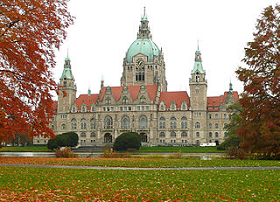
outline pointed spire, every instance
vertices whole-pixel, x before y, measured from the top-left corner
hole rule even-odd
[[[147,18],[146,12],[146,8],[144,6],[144,15],[141,19],[141,25],[139,26],[139,30],[137,34],[137,39],[151,39],[150,29],[148,23],[149,25],[149,22]]]
[[[198,38],[197,45],[197,49],[199,52],[199,40]]]
[[[233,86],[231,82],[231,79],[230,81],[229,88],[229,92],[231,92],[232,94],[233,90]]]
[[[192,73],[196,72],[197,69],[200,73],[204,73],[203,67],[202,66],[202,62],[201,53],[199,49],[199,45],[198,44],[198,48],[195,53],[195,62],[194,67],[192,71]]]
[[[92,95],[91,94],[91,90],[89,86],[88,91],[88,96]]]
[[[101,91],[104,86],[104,79],[102,74],[101,83]]]
[[[146,14],[146,7],[144,7],[144,14],[141,20],[142,21],[148,21]]]
[[[74,79],[71,69],[70,58],[68,56],[68,51],[67,53],[67,57],[65,58],[64,69],[62,75],[60,79],[65,78],[70,79]]]

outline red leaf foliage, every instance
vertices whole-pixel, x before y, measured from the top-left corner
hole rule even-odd
[[[50,119],[52,115],[52,97],[50,93],[57,88],[51,71],[55,64],[54,57],[54,49],[58,48],[66,36],[66,28],[73,23],[73,18],[68,11],[67,4],[69,0],[23,0],[19,1],[15,0],[1,0],[0,7],[0,142],[18,133],[24,134],[28,134],[32,137],[37,135],[48,136],[54,136],[53,132],[48,127]]]
[[[240,103],[244,110],[242,113],[242,127],[238,132],[240,136],[244,141],[242,146],[248,151],[253,152],[265,153],[267,156],[280,155],[280,5],[266,7],[261,16],[257,21],[256,30],[254,34],[254,41],[248,43],[248,47],[245,50],[245,56],[243,60],[246,64],[247,68],[240,68],[235,72],[238,74],[238,78],[244,83],[244,93],[240,101]]]

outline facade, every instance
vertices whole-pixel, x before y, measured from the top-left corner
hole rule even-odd
[[[229,90],[220,96],[211,97],[207,97],[207,87],[206,72],[202,66],[202,59],[200,49],[195,52],[194,66],[191,72],[189,81],[190,91],[190,96],[186,91],[168,92],[165,74],[165,64],[163,54],[156,44],[152,41],[150,32],[149,23],[145,12],[144,12],[136,39],[129,48],[123,61],[123,70],[120,85],[116,87],[104,86],[104,80],[101,81],[100,91],[96,94],[92,94],[89,89],[88,94],[82,94],[76,99],[76,86],[74,76],[71,70],[70,58],[66,58],[62,75],[60,79],[58,99],[54,105],[55,114],[50,125],[56,135],[70,131],[76,132],[79,136],[80,146],[89,146],[102,145],[114,142],[117,136],[125,132],[132,131],[141,134],[143,143],[150,146],[157,145],[198,145],[202,143],[221,143],[227,136],[226,132],[223,128],[229,122],[230,114],[226,111],[226,107],[238,100],[238,93],[232,90],[231,83]],[[34,144],[45,144],[47,140],[39,138],[34,138]]]

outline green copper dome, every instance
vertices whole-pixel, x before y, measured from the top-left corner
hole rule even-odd
[[[141,39],[141,38],[134,41],[129,48],[126,56],[127,62],[132,63],[133,61],[133,56],[138,55],[136,54],[141,53],[147,56],[148,56],[148,62],[152,62],[154,60],[154,56],[159,56],[160,54],[159,48],[157,46],[154,42],[149,39]]]

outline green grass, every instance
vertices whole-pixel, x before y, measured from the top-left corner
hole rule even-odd
[[[137,171],[127,170],[123,171],[117,170],[89,170],[67,169],[29,168],[22,168],[0,167],[0,199],[7,201],[278,201],[280,197],[280,170],[227,171],[223,170],[218,171],[214,170],[210,171]]]
[[[167,147],[163,146],[161,147],[140,147],[139,153],[140,152],[176,152],[181,151],[183,153],[215,153],[220,152],[218,153],[222,153],[225,151],[217,150],[217,147]]]
[[[0,148],[0,152],[48,152],[52,150],[50,150],[45,146],[30,146],[28,147],[4,147]]]

